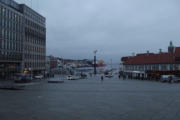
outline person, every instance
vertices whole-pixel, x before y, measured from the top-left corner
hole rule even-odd
[[[120,73],[118,77],[119,77],[120,80],[121,76]]]
[[[101,77],[101,83],[102,83],[104,79],[103,74]]]

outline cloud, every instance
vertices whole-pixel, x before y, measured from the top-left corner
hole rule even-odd
[[[180,45],[180,38],[179,34],[180,28],[180,23],[179,25],[180,18],[179,14],[180,10],[179,6],[180,2],[177,0],[169,1],[171,0],[102,0],[54,0],[52,1],[46,0],[39,1],[38,7],[37,4],[38,1],[34,2],[34,9],[38,10],[42,14],[46,17],[47,21],[47,54],[52,54],[57,56],[61,56],[67,58],[74,58],[78,59],[85,58],[93,58],[93,50],[98,49],[99,51],[99,57],[105,59],[109,60],[111,58],[115,61],[119,62],[121,56],[127,55],[131,55],[132,52],[146,52],[146,50],[154,51],[158,51],[159,48],[166,50],[170,40],[173,40],[176,46]]]

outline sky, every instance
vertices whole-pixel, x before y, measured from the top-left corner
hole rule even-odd
[[[30,0],[15,0],[20,3],[25,3],[31,7],[36,10],[41,14],[46,17],[47,37],[47,55],[53,55],[59,57],[77,59],[93,59],[93,51],[98,50],[97,54],[97,58],[105,61],[109,61],[112,59],[113,62],[119,63],[122,56],[129,56],[133,53],[143,53],[148,50],[151,52],[157,52],[161,49],[166,52],[170,41],[172,40],[175,46],[180,46],[180,6],[180,0],[32,0],[32,6]]]

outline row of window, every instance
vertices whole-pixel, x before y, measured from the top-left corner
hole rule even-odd
[[[35,12],[29,8],[28,7],[24,7],[24,14],[28,17],[34,20],[34,21],[38,21],[37,22],[44,25],[45,23],[45,18],[39,15]]]
[[[28,25],[28,27],[31,27],[40,32],[46,32],[46,31],[45,27],[42,27],[34,22],[31,21],[27,19],[25,21],[26,25]]]
[[[25,27],[25,35],[26,35],[39,38],[40,39],[45,40],[46,33],[45,35],[45,33],[42,33],[33,29],[32,29],[29,27]]]
[[[19,23],[9,20],[5,19],[6,18],[1,18],[0,21],[0,26],[7,29],[11,29],[10,30],[22,33],[23,31],[23,27],[24,29],[23,24]]]
[[[1,39],[5,39],[15,41],[23,41],[23,34],[17,33],[19,32],[14,32],[7,29],[1,28],[0,26],[0,37]]]
[[[24,56],[25,60],[45,60],[45,56],[43,55],[39,55],[29,54],[25,54]]]
[[[37,61],[41,60],[45,60],[45,57],[42,55],[35,55],[29,54],[25,54],[24,56],[25,60],[33,60]]]
[[[20,52],[22,51],[22,44],[20,42],[16,42],[8,40],[2,40],[1,38],[0,43],[0,49],[5,50],[15,51]]]
[[[8,9],[2,5],[0,5],[0,16],[3,16],[9,19],[13,19],[15,21],[21,21],[22,19],[21,15],[16,12],[20,12],[19,11],[15,12],[15,10]],[[30,18],[34,20],[35,21],[36,21],[41,24],[45,25],[45,18],[41,16],[30,8],[26,7],[28,6],[22,5],[21,7],[25,8],[21,10],[24,10],[21,12],[25,13],[23,14]]]
[[[163,64],[161,65],[126,65],[125,68],[127,70],[137,71],[135,70],[140,71],[153,70],[157,70],[158,71],[159,70],[164,71],[175,70],[179,70],[179,66],[176,64],[171,64],[169,65]]]
[[[8,51],[5,52],[1,51],[0,54],[0,60],[8,60],[17,61],[21,61],[22,59],[22,54],[21,53],[13,52],[6,52]]]
[[[12,10],[10,10],[0,5],[0,16],[3,17],[7,17],[5,18],[10,19],[17,22],[22,22],[23,18],[22,20],[22,16],[16,13]]]
[[[26,36],[25,41],[28,43],[30,43],[38,45],[43,45],[43,47],[46,43],[44,39],[41,39],[37,37],[26,35],[25,38]]]
[[[28,52],[32,51],[31,52],[41,53],[45,53],[45,48],[42,48],[34,46],[25,45],[24,48],[25,51],[30,51]]]
[[[43,68],[41,67],[45,68],[45,63],[43,62],[38,62],[40,63],[36,62],[29,62],[25,63],[25,66],[23,67],[28,68],[34,69],[39,68]]]

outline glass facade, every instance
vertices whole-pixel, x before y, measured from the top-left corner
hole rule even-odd
[[[15,2],[12,0],[0,0],[0,76],[1,76],[5,74],[9,74],[8,70],[11,71],[19,73],[24,71],[24,69],[26,69],[30,68],[33,70],[37,70],[41,71],[41,70],[45,71],[45,67],[46,45],[46,33],[45,18],[27,6],[23,4],[19,4]],[[2,71],[8,71],[5,73]],[[13,68],[12,70],[9,68]]]
[[[23,44],[24,28],[23,15],[17,11],[10,7],[0,3],[0,77],[3,78],[9,76],[14,73],[19,73],[21,70],[21,63],[23,59],[22,57],[23,55]]]
[[[24,50],[24,59],[25,65],[23,66],[27,69],[30,68],[34,70],[35,71],[39,71],[40,73],[43,69],[45,72],[45,65],[46,47],[46,33],[45,18],[40,15],[34,11],[30,8],[25,5],[22,6],[25,19],[25,33]]]
[[[22,59],[23,35],[23,27],[24,29],[23,22],[23,17],[22,15],[7,8],[2,5],[0,5],[0,39],[1,39],[0,42],[0,60],[12,60],[21,61]]]

